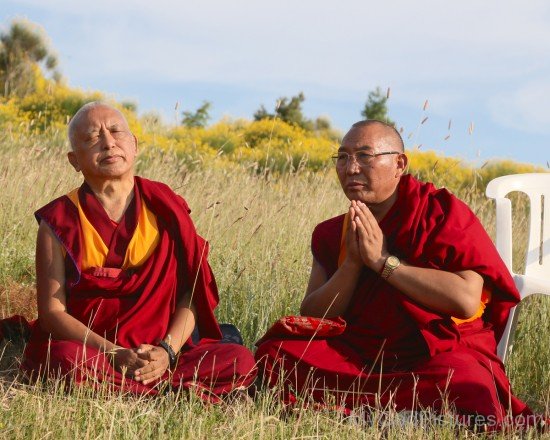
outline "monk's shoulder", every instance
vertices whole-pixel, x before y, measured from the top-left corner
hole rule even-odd
[[[150,197],[152,196],[163,199],[172,201],[180,205],[186,211],[190,214],[191,210],[187,202],[183,197],[178,194],[168,185],[162,182],[148,179],[138,176],[134,177],[140,188],[140,190]]]
[[[441,221],[453,224],[458,228],[464,228],[474,223],[478,223],[479,220],[475,214],[467,204],[445,188],[441,188],[436,190],[429,195],[429,203],[430,207],[429,211],[432,215],[436,215],[441,218]]]
[[[158,194],[162,194],[168,197],[179,197],[168,184],[158,181],[152,180],[138,176],[135,176],[135,180],[139,187],[143,191],[150,192]]]
[[[341,214],[341,215],[328,219],[318,224],[314,229],[313,233],[313,237],[328,239],[336,239],[339,241],[343,225],[345,214]]]
[[[331,254],[339,251],[343,222],[346,215],[342,214],[319,223],[313,230],[311,244],[314,255],[315,255],[322,251],[327,252]]]
[[[77,208],[67,195],[62,195],[43,206],[35,211],[34,215],[39,224],[42,219],[53,219],[66,216],[70,216],[72,214],[77,214]]]
[[[316,260],[324,269],[327,275],[333,274],[337,268],[338,257],[340,250],[340,242],[345,215],[340,215],[326,220],[316,226],[312,234],[311,247],[311,251],[313,256]]]

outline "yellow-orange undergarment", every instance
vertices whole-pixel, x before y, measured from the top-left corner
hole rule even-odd
[[[156,217],[147,207],[144,201],[142,201],[136,228],[127,248],[123,262],[122,269],[128,269],[141,266],[150,256],[154,251],[159,241],[159,234]],[[87,219],[79,201],[77,188],[67,194],[70,200],[74,203],[78,210],[81,227],[81,236],[83,247],[81,266],[80,270],[85,271],[91,268],[96,268],[105,267],[105,263],[108,253],[108,247],[103,241],[91,222]]]

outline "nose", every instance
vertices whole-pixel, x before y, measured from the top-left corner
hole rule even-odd
[[[361,167],[360,166],[355,156],[353,155],[349,155],[346,164],[346,173],[350,175],[356,174],[359,173]]]
[[[106,149],[110,149],[116,146],[116,141],[108,129],[103,129],[101,132],[101,136],[103,143],[103,148]]]

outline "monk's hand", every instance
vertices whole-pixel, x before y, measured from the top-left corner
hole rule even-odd
[[[355,212],[354,221],[358,237],[358,244],[359,250],[362,260],[366,266],[377,272],[381,272],[384,266],[385,260],[389,255],[387,251],[385,237],[370,209],[362,202],[357,201],[352,201],[352,207]]]
[[[139,357],[136,350],[119,347],[115,349],[111,352],[111,361],[116,370],[122,372],[122,373],[131,377],[134,376],[136,370],[147,365],[148,364],[148,360]]]
[[[145,385],[151,383],[160,379],[169,368],[169,355],[163,348],[147,344],[141,344],[137,349],[137,353],[140,358],[148,362],[145,366],[135,371],[134,378],[136,381],[140,381]]]
[[[354,207],[353,202],[349,209],[349,222],[346,235],[346,259],[347,263],[355,267],[359,268],[363,266],[363,262],[359,248],[357,231],[357,227],[354,220],[356,215]]]

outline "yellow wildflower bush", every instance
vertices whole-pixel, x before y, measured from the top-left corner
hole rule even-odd
[[[267,170],[282,173],[305,169],[313,171],[322,170],[331,165],[330,156],[336,152],[338,140],[335,133],[321,130],[310,131],[277,119],[264,119],[259,121],[225,118],[208,127],[197,127],[171,126],[163,124],[159,116],[150,114],[139,117],[131,106],[113,102],[124,114],[132,131],[139,140],[142,161],[175,159],[188,166],[230,167],[234,164],[244,163],[250,165],[250,170]],[[22,98],[0,98],[0,129],[12,133],[19,129],[22,135],[35,130],[43,131],[48,130],[61,136],[69,119],[84,103],[94,100],[105,100],[105,96],[98,92],[85,92],[45,78],[38,67],[35,72],[34,92]],[[456,158],[443,156],[433,151],[408,151],[410,172],[417,177],[454,190],[467,186],[482,187],[494,177],[507,174],[544,171],[542,168],[510,161],[491,161],[480,168]]]
[[[409,159],[409,172],[421,180],[433,182],[438,187],[444,186],[450,188],[459,188],[472,183],[475,179],[475,169],[469,164],[458,158],[442,156],[431,150],[425,151],[412,150],[407,152]]]
[[[233,155],[235,160],[248,162],[253,161],[258,162],[262,167],[266,166],[278,171],[289,170],[295,170],[302,167],[306,167],[313,170],[317,170],[326,167],[330,162],[330,156],[336,151],[337,147],[334,141],[325,137],[319,136],[312,132],[306,131],[299,127],[288,124],[280,120],[265,119],[258,121],[253,121],[244,127],[243,142],[240,147],[235,149]]]
[[[548,171],[543,168],[529,164],[519,163],[509,160],[491,160],[482,166],[479,171],[483,185],[484,186],[494,178],[505,175],[525,173],[538,173]]]
[[[64,129],[71,116],[86,102],[103,99],[103,95],[98,92],[86,92],[76,89],[71,88],[63,84],[54,82],[43,77],[41,73],[37,71],[35,83],[35,91],[18,100],[17,104],[21,115],[22,115],[31,121],[33,127],[42,131],[49,127]]]
[[[0,127],[4,127],[12,129],[16,127],[29,125],[30,119],[21,113],[15,99],[8,99],[10,100],[0,98]]]
[[[186,152],[203,156],[221,156],[232,162],[256,163],[261,169],[267,167],[273,170],[282,171],[304,167],[319,169],[325,167],[329,162],[330,156],[336,148],[334,142],[330,139],[308,132],[279,120],[272,120],[250,121],[240,119],[236,120],[225,119],[208,127],[176,127],[166,132],[166,138],[175,141],[171,144],[180,152]]]
[[[202,129],[195,129],[196,133],[200,138],[202,143],[226,155],[230,155],[238,147],[243,143],[243,127],[249,122],[240,120],[232,121],[229,119],[225,119],[217,123],[216,123],[209,127]]]

